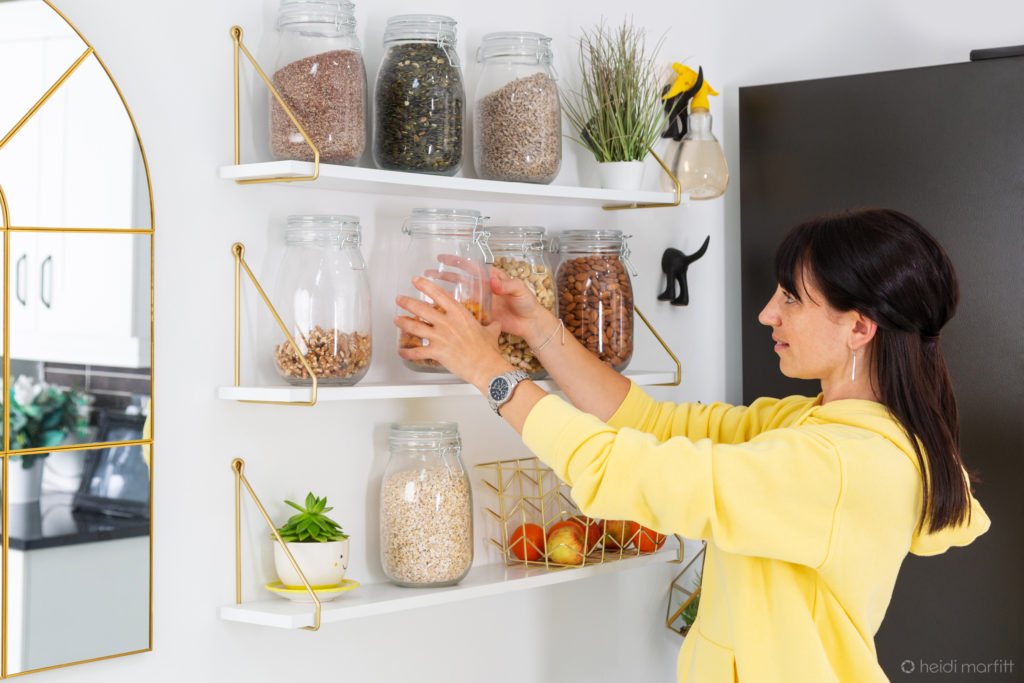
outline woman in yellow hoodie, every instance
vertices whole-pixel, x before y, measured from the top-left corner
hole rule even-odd
[[[957,406],[939,343],[940,330],[955,312],[959,288],[948,256],[926,230],[908,216],[891,210],[869,210],[820,218],[793,228],[775,255],[778,288],[758,317],[771,331],[783,374],[821,381],[818,397],[761,398],[748,406],[657,403],[563,332],[563,324],[538,304],[521,282],[492,275],[495,324],[482,327],[437,284],[419,277],[413,283],[445,310],[402,296],[397,303],[415,317],[395,317],[397,327],[428,340],[427,346],[399,351],[405,359],[434,359],[482,391],[502,417],[521,433],[526,445],[572,487],[573,498],[587,516],[633,520],[658,531],[707,541],[701,608],[677,660],[680,681],[779,683],[887,680],[877,660],[874,639],[889,603],[900,565],[908,552],[926,556],[969,543],[988,528],[988,517],[974,499],[960,458]],[[528,341],[572,405],[517,375],[496,349],[497,326]]]

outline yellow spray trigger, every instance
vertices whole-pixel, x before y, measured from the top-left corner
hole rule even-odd
[[[698,73],[686,66],[675,62],[672,66],[677,75],[676,79],[669,91],[663,96],[663,100],[669,99],[693,87],[696,83],[699,77]],[[697,93],[693,95],[690,105],[691,109],[696,108],[709,109],[708,95],[716,96],[720,94],[713,90],[705,79]]]

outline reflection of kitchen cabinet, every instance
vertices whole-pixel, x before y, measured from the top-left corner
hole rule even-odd
[[[150,252],[148,235],[101,233],[82,234],[49,232],[27,233],[11,234],[10,309],[11,354],[13,358],[128,367],[149,367]]]

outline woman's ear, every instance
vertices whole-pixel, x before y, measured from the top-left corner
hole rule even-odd
[[[852,350],[856,351],[869,343],[875,336],[877,329],[877,323],[864,315],[859,313],[855,313],[851,335],[850,346]]]

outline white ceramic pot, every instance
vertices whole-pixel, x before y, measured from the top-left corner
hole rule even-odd
[[[312,587],[330,587],[340,584],[345,574],[349,559],[349,539],[339,541],[298,543],[298,542],[287,543],[288,548]],[[303,582],[294,569],[280,544],[272,540],[274,547],[274,562],[279,579],[287,588],[303,587]]]
[[[643,180],[644,165],[643,161],[619,161],[617,162],[603,162],[598,164],[598,173],[601,187],[605,189],[630,190],[639,190]]]
[[[43,464],[44,458],[38,456],[30,468],[24,469],[20,458],[13,458],[8,462],[9,494],[4,496],[11,504],[22,503],[31,503],[39,501],[43,476]]]

